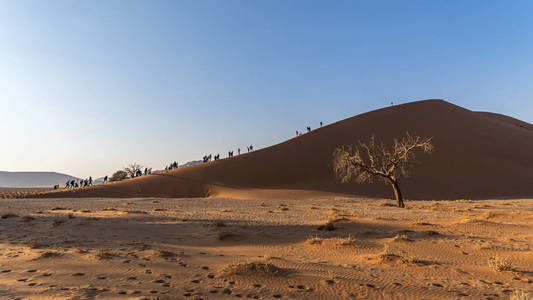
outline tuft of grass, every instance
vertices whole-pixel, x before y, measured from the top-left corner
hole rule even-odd
[[[398,233],[392,240],[394,242],[412,242],[413,240],[408,238],[406,235]]]
[[[110,249],[100,249],[96,255],[95,255],[98,259],[102,260],[107,259],[111,259],[117,256],[119,256]]]
[[[342,238],[338,240],[338,243],[342,246],[353,246],[357,245],[357,240],[350,235],[348,237]]]
[[[489,267],[493,269],[494,271],[499,272],[508,271],[512,271],[514,267],[510,259],[496,256],[494,256],[489,258],[488,263]]]
[[[323,225],[320,226],[316,229],[321,230],[332,231],[336,229],[336,228],[332,222],[328,222]]]
[[[68,210],[68,208],[64,207],[54,207],[50,209],[51,211],[64,210]]]
[[[8,213],[4,214],[0,217],[3,219],[14,218],[19,217],[18,215],[11,213]]]
[[[497,215],[494,212],[489,210],[490,211],[485,211],[484,215],[483,213],[483,218],[487,219],[487,220],[495,217]]]
[[[512,300],[528,300],[530,299],[529,294],[525,292],[522,290],[515,290],[511,295],[509,299]]]
[[[65,220],[55,219],[52,224],[53,227],[56,227],[60,225],[65,222]]]
[[[287,270],[281,268],[271,263],[264,261],[254,261],[256,262],[251,262],[232,264],[225,267],[222,271],[223,274],[227,276],[230,275],[247,275],[254,274],[268,276],[282,276],[288,273]]]
[[[219,241],[223,241],[228,239],[234,236],[233,234],[226,232],[221,232],[217,234],[217,240]]]
[[[62,254],[58,252],[51,251],[47,251],[40,254],[39,258],[53,258],[62,256]]]
[[[34,220],[35,220],[35,218],[31,216],[28,215],[23,217],[22,216],[21,221],[26,222],[30,222]]]
[[[42,244],[35,240],[30,240],[27,242],[27,246],[32,249],[37,249],[43,246]]]
[[[177,254],[171,251],[165,250],[159,250],[159,256],[163,258],[172,258],[177,256]]]
[[[213,225],[217,227],[225,227],[227,226],[226,223],[225,223],[222,221],[218,221],[213,224]]]
[[[315,235],[317,236],[311,238],[305,241],[307,242],[304,243],[311,245],[318,245],[322,244],[323,240],[322,238],[318,237],[318,235]]]

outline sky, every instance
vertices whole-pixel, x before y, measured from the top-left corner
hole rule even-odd
[[[404,103],[421,99],[440,98],[472,110],[499,112],[533,124],[533,1],[428,1],[287,1],[269,0],[117,1],[52,1],[0,0],[0,171],[55,171],[81,177],[110,175],[133,161],[158,170],[176,159],[180,163],[200,159],[206,153],[221,153],[224,158],[228,151],[252,145],[257,149],[284,141],[307,126],[317,127],[320,121],[326,124],[395,103]]]

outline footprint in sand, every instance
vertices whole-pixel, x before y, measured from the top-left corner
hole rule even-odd
[[[26,272],[30,273],[34,273],[38,270],[34,269],[30,269],[32,270],[27,270]]]
[[[3,273],[7,273],[11,272],[11,269],[8,269],[0,271]]]
[[[22,282],[24,282],[28,280],[27,278],[20,278],[22,279],[18,279],[17,281]]]
[[[84,273],[76,273],[72,274],[72,276],[83,276],[86,274]]]

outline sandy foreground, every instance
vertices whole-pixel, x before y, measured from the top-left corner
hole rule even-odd
[[[217,199],[91,199],[1,199],[0,214],[0,299],[228,299],[237,298],[272,299],[509,299],[515,290],[533,291],[533,200],[439,201],[407,201],[408,210],[392,207],[393,201],[353,198],[276,201]],[[495,257],[494,263],[489,267],[490,257]]]

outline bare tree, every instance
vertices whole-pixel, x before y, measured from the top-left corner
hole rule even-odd
[[[131,178],[135,177],[138,171],[142,169],[143,167],[142,165],[135,163],[131,163],[133,164],[129,164],[128,166],[124,168],[124,170],[128,175]]]
[[[388,149],[383,143],[376,143],[374,134],[368,143],[362,143],[360,142],[356,145],[345,145],[335,150],[333,154],[334,158],[333,163],[333,168],[336,175],[342,182],[348,182],[354,180],[359,183],[372,182],[373,177],[377,177],[381,179],[392,186],[399,207],[405,207],[401,191],[397,180],[402,176],[408,176],[409,167],[416,161],[415,150],[421,150],[425,153],[431,153],[433,149],[432,138],[423,138],[407,134],[401,140],[395,139],[392,149]]]

